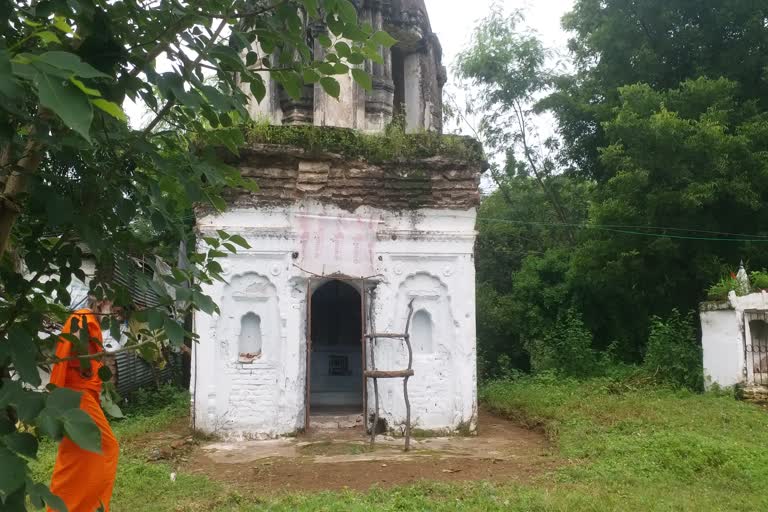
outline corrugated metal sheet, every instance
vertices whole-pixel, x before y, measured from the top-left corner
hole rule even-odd
[[[109,270],[113,283],[114,283],[126,288],[134,304],[143,308],[153,308],[158,306],[160,302],[159,297],[156,292],[147,286],[146,280],[152,278],[154,272],[150,265],[142,258],[134,258],[130,257],[126,260],[119,261],[115,256],[112,266]]]
[[[171,353],[170,360],[162,370],[154,368],[136,354],[132,352],[123,352],[115,355],[116,373],[116,387],[118,392],[122,397],[126,397],[140,388],[154,386],[158,383],[172,382],[180,380],[182,369],[182,363],[180,354]]]

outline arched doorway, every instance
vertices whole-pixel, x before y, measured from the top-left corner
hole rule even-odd
[[[361,299],[359,291],[348,283],[338,280],[331,280],[324,283],[313,292],[311,298],[311,322],[310,326],[311,350],[309,354],[309,414],[313,416],[320,415],[342,415],[361,414],[363,409],[362,360],[362,332]]]

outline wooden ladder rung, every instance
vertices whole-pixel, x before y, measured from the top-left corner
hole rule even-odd
[[[414,376],[414,369],[407,369],[405,370],[395,370],[391,371],[379,370],[366,370],[363,375],[368,378],[400,378]]]
[[[375,333],[371,334],[366,334],[365,336],[370,339],[375,338],[403,338],[401,339],[409,338],[409,334],[389,333]]]

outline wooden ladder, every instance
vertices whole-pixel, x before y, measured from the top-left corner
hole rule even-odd
[[[364,375],[365,379],[373,379],[375,408],[374,406],[374,419],[371,431],[371,445],[375,443],[376,430],[378,426],[379,412],[378,378],[403,378],[403,390],[406,409],[405,440],[405,451],[409,451],[410,447],[411,425],[411,411],[408,393],[408,379],[415,374],[412,367],[413,361],[413,352],[410,340],[409,328],[413,310],[413,299],[408,303],[408,314],[404,333],[400,334],[390,333],[378,333],[366,334],[365,338],[371,341],[370,351],[371,369],[365,370]],[[404,370],[377,370],[375,366],[375,344],[377,339],[399,339],[405,342],[408,352],[408,367]]]

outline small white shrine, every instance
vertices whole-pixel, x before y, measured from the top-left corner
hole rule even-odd
[[[738,385],[744,388],[747,395],[765,395],[768,390],[768,294],[765,290],[750,293],[750,286],[747,274],[742,264],[737,275],[739,294],[733,289],[729,294],[727,300],[718,302],[705,302],[700,307],[704,373],[706,385],[716,384],[724,387]]]

